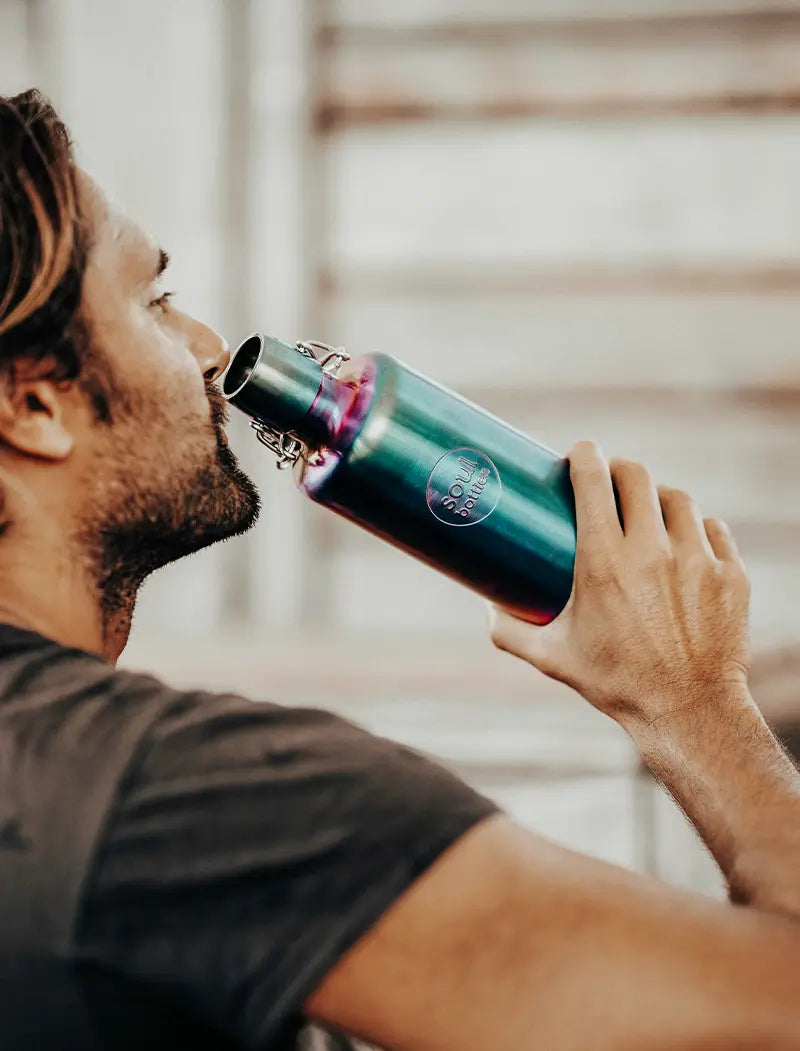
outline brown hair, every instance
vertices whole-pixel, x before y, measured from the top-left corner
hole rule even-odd
[[[13,376],[15,362],[23,358],[44,362],[52,379],[74,380],[82,370],[76,334],[87,251],[78,213],[75,164],[69,133],[48,100],[40,92],[33,90],[11,97],[0,96],[0,370]]]

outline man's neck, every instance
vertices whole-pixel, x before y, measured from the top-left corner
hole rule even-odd
[[[0,550],[0,622],[38,633],[65,646],[78,648],[101,656],[115,664],[127,642],[132,620],[135,589],[131,588],[126,596],[110,606],[82,563],[71,554],[50,549],[46,552],[32,551],[26,543],[25,550],[13,551],[10,536],[2,543],[9,545],[7,550]]]

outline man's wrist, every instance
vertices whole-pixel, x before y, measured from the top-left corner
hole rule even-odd
[[[745,682],[701,681],[670,692],[660,699],[648,698],[648,703],[637,708],[623,711],[617,720],[636,745],[643,760],[647,763],[652,757],[663,754],[665,747],[673,748],[684,743],[690,745],[692,751],[718,745],[742,718],[763,720]]]

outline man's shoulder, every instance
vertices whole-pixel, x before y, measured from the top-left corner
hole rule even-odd
[[[112,804],[120,785],[168,712],[190,699],[152,675],[117,669],[102,658],[22,630],[0,625],[0,724],[4,761],[0,765],[0,789],[4,801],[16,815],[25,814],[25,828],[39,829],[36,838],[43,846],[53,837],[44,831],[65,822],[73,829],[99,823],[101,811]],[[86,815],[90,810],[95,817],[90,822]]]
[[[90,767],[117,765],[119,779],[130,773],[131,786],[169,781],[180,776],[212,774],[227,770],[235,782],[241,769],[267,769],[294,763],[300,772],[331,762],[331,752],[356,745],[369,748],[371,735],[331,713],[312,708],[292,708],[264,700],[254,700],[232,693],[177,688],[148,671],[117,668],[102,658],[79,649],[66,647],[34,633],[0,624],[0,721],[8,748],[24,762],[29,752],[42,771],[42,782],[58,780],[60,768],[67,764],[78,782],[90,783]]]
[[[65,721],[71,718],[86,718],[89,710],[97,715],[107,708],[119,729],[145,709],[155,723],[173,713],[178,717],[191,711],[199,714],[215,706],[215,701],[225,696],[173,687],[151,672],[117,667],[97,655],[78,648],[66,646],[38,634],[7,625],[0,625],[0,720],[15,723],[27,717]],[[228,698],[228,703],[247,704],[242,698]]]
[[[137,738],[157,721],[174,700],[176,692],[152,675],[119,670],[102,658],[79,649],[67,647],[44,637],[5,626],[0,626],[0,719],[7,741],[21,750],[31,745],[40,758],[52,761],[61,753],[68,752],[73,760],[95,748],[102,751],[110,738],[117,740]]]

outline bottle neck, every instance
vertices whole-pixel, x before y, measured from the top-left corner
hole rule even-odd
[[[293,433],[309,446],[323,445],[330,430],[330,416],[335,403],[336,379],[323,371],[318,361],[273,338],[253,334],[236,350],[223,379],[223,392],[226,398],[239,409],[277,431]]]

